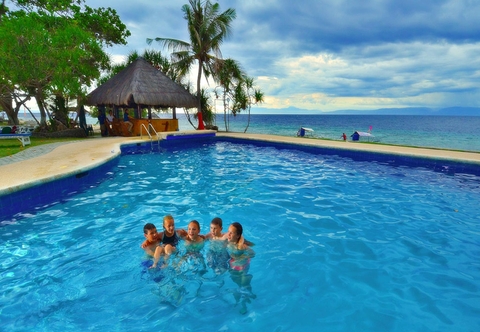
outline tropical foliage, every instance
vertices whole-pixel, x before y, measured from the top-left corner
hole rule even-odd
[[[153,40],[158,42],[172,51],[172,59],[175,65],[180,71],[184,75],[189,72],[195,62],[198,66],[197,83],[196,81],[198,105],[197,115],[200,122],[202,119],[202,97],[201,80],[204,74],[207,79],[214,74],[221,58],[221,52],[220,47],[229,35],[231,28],[231,23],[236,17],[236,11],[230,8],[223,12],[220,12],[220,7],[218,3],[213,4],[209,1],[193,0],[189,0],[189,4],[183,5],[182,10],[186,20],[190,38],[189,42],[168,38],[163,38],[147,39],[147,43],[151,44]]]
[[[11,123],[18,124],[18,111],[31,98],[35,99],[41,115],[40,124],[46,126],[47,118],[61,120],[65,118],[71,102],[81,101],[86,94],[86,90],[100,75],[101,71],[109,68],[110,60],[103,48],[117,44],[126,44],[126,38],[131,34],[120,20],[115,10],[108,8],[94,9],[84,5],[84,0],[16,0],[12,2],[20,9],[13,11],[4,8],[0,23],[0,107],[6,112]]]
[[[173,64],[184,76],[190,71],[194,63],[198,64],[197,83],[197,96],[199,104],[197,114],[198,121],[206,120],[207,126],[212,124],[215,119],[215,113],[211,104],[211,99],[206,90],[201,88],[201,81],[203,74],[207,80],[211,77],[218,85],[214,90],[215,100],[220,99],[223,103],[225,131],[229,131],[229,123],[230,115],[235,116],[242,111],[248,111],[250,122],[250,110],[252,105],[263,102],[263,93],[254,87],[254,81],[245,74],[239,63],[232,59],[222,59],[221,46],[231,32],[231,23],[236,17],[236,11],[230,8],[221,13],[219,3],[212,3],[208,0],[204,1],[198,0],[189,0],[189,4],[183,5],[182,10],[186,20],[190,38],[190,43],[170,38],[163,38],[147,39],[148,45],[154,40],[173,52],[172,53]],[[187,112],[187,117],[191,124],[191,118]],[[245,131],[249,128],[247,123]]]

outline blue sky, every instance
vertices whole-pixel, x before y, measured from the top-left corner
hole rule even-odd
[[[404,107],[426,107],[437,108],[457,106],[480,107],[480,1],[466,0],[300,0],[245,0],[241,1],[219,0],[221,11],[234,7],[238,15],[232,26],[232,34],[222,47],[223,57],[237,59],[265,94],[265,102],[261,108],[286,108],[291,106],[308,110],[329,111],[351,109],[359,110]],[[188,0],[133,0],[86,0],[90,7],[113,7],[132,33],[127,46],[109,48],[108,52],[116,58],[135,50],[153,49],[161,50],[158,44],[146,45],[146,38],[165,37],[188,41],[186,25],[181,8]]]

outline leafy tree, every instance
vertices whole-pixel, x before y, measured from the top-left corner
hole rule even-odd
[[[0,6],[0,23],[1,23],[3,15],[7,12],[7,10],[5,4],[5,0],[2,0],[2,4]]]
[[[218,61],[221,57],[220,47],[225,39],[229,36],[231,28],[231,23],[236,17],[236,11],[230,8],[220,14],[220,7],[218,3],[213,4],[208,0],[204,1],[198,0],[189,0],[189,4],[184,5],[182,8],[189,32],[190,42],[181,41],[176,39],[158,37],[154,39],[147,39],[148,45],[154,40],[173,51],[172,56],[174,63],[180,70],[182,74],[189,72],[193,63],[198,62],[197,87],[197,97],[198,101],[197,114],[199,121],[199,128],[202,120],[202,98],[201,79],[204,73],[207,78],[215,72]]]
[[[248,110],[248,118],[247,125],[244,132],[246,132],[250,123],[250,114],[251,106],[263,102],[263,92],[259,89],[255,88],[254,83],[254,79],[247,76],[241,68],[238,62],[232,59],[227,59],[220,62],[220,66],[216,73],[215,78],[219,85],[215,90],[216,98],[221,98],[223,102],[225,130],[229,131],[230,114],[235,117],[238,114],[243,110]]]
[[[232,59],[228,59],[221,61],[219,61],[219,65],[215,74],[215,79],[219,85],[214,92],[217,99],[221,97],[223,104],[224,118],[225,130],[229,132],[229,128],[230,114],[231,114],[229,106],[230,98],[233,98],[232,94],[232,90],[234,90],[236,85],[240,83],[243,78],[244,74],[238,62]]]
[[[245,132],[247,131],[250,123],[251,115],[251,106],[259,104],[264,102],[264,93],[259,89],[254,86],[254,79],[250,77],[244,77],[240,85],[239,89],[242,90],[239,94],[240,98],[238,98],[240,102],[238,104],[238,108],[234,107],[232,111],[235,116],[237,111],[246,110],[248,111],[248,119],[246,127],[244,131]],[[234,98],[237,100],[237,97]]]
[[[66,103],[70,100],[81,99],[86,93],[86,88],[100,76],[101,71],[109,68],[109,58],[102,48],[116,44],[126,44],[126,39],[130,34],[113,9],[109,8],[94,9],[83,5],[83,0],[17,0],[13,2],[22,9],[3,15],[0,27],[0,69],[1,75],[0,82],[4,91],[20,91],[29,96],[35,97],[41,116],[41,125],[46,123],[46,100],[53,100],[52,109],[60,119],[68,110]]]

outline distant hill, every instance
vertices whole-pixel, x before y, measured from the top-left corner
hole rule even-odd
[[[349,115],[353,114],[358,115],[426,115],[449,116],[480,116],[480,108],[470,107],[454,107],[435,109],[425,107],[411,108],[385,108],[373,110],[341,110],[330,112],[323,112],[319,110],[309,110],[292,107],[281,109],[255,108],[252,108],[252,114],[324,114],[345,115]]]

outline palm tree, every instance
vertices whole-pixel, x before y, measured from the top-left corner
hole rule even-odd
[[[242,70],[239,63],[232,59],[227,59],[219,62],[218,70],[214,76],[219,85],[221,92],[218,92],[216,88],[215,91],[216,99],[220,96],[222,97],[224,113],[225,130],[229,132],[229,102],[231,95],[232,90],[234,90],[236,85],[239,85],[245,75]]]
[[[264,102],[264,94],[260,89],[256,89],[254,86],[254,79],[250,77],[245,77],[244,82],[245,82],[245,86],[247,98],[248,99],[247,103],[248,113],[248,120],[247,125],[244,131],[244,133],[247,131],[250,123],[251,115],[251,107],[252,105],[256,105]]]
[[[233,116],[235,116],[245,110],[249,111],[248,112],[248,120],[247,125],[244,131],[245,133],[247,131],[250,123],[251,108],[253,104],[254,105],[264,102],[264,93],[259,89],[255,88],[254,83],[254,79],[245,75],[243,75],[241,80],[240,80],[234,85],[232,90],[228,93],[232,101],[232,105],[230,110]]]
[[[236,17],[236,13],[235,9],[230,8],[220,14],[220,7],[218,3],[213,4],[208,0],[204,1],[200,0],[189,0],[189,4],[184,5],[182,9],[184,16],[188,23],[188,28],[190,39],[189,43],[184,41],[168,38],[163,38],[147,39],[148,45],[154,40],[172,51],[172,59],[175,65],[181,69],[182,74],[187,73],[193,64],[198,61],[197,90],[197,98],[198,100],[197,113],[199,124],[198,129],[204,129],[202,117],[201,96],[201,78],[204,73],[206,78],[215,73],[218,61],[221,57],[220,47],[225,39],[229,36],[231,28],[231,23]]]

